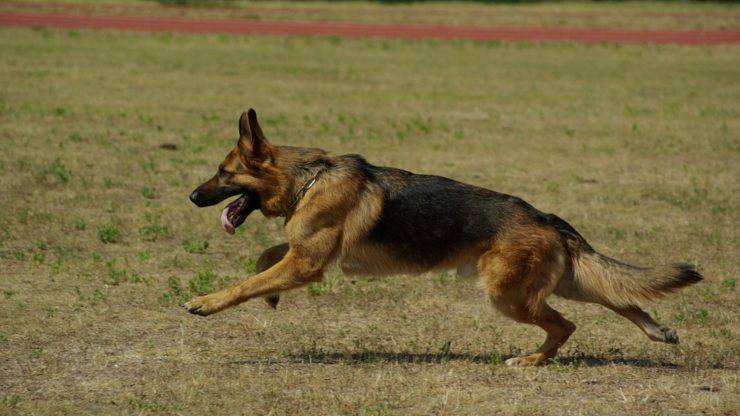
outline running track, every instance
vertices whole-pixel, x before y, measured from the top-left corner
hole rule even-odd
[[[641,30],[589,28],[535,28],[513,27],[475,27],[386,24],[371,24],[328,22],[300,22],[224,19],[159,18],[132,16],[90,16],[61,14],[0,12],[0,26],[43,27],[78,29],[113,29],[158,32],[218,33],[255,35],[322,36],[335,36],[353,38],[371,37],[413,39],[461,39],[487,41],[570,41],[588,43],[636,43],[692,45],[733,44],[740,44],[740,31],[710,31],[692,30],[686,31],[664,30],[657,31]]]

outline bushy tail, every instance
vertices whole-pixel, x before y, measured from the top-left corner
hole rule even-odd
[[[642,301],[653,300],[678,289],[701,281],[702,277],[693,267],[687,264],[675,264],[651,268],[633,266],[608,257],[591,250],[571,250],[574,283],[582,294],[589,298],[616,306],[626,307]]]
[[[595,251],[581,235],[569,224],[555,215],[549,213],[546,218],[562,237],[570,255],[573,271],[573,283],[577,292],[577,298],[620,307],[632,306],[642,301],[653,300],[678,289],[702,281],[702,276],[689,264],[676,264],[650,268],[630,265],[603,255]]]

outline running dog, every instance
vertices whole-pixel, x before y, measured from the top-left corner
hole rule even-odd
[[[239,118],[239,140],[219,166],[217,174],[192,192],[189,199],[199,207],[212,206],[231,196],[240,196],[223,210],[220,221],[230,234],[257,208],[267,217],[285,216],[286,243],[267,249],[257,261],[257,275],[218,292],[196,297],[183,305],[191,314],[209,315],[257,297],[264,297],[275,307],[280,292],[320,281],[327,267],[336,263],[345,274],[380,275],[422,273],[442,269],[456,269],[459,275],[481,277],[489,300],[502,313],[518,322],[540,326],[548,335],[537,352],[507,360],[509,365],[537,365],[553,357],[574,331],[576,326],[545,302],[552,293],[567,299],[600,304],[634,322],[651,340],[674,344],[679,342],[676,331],[657,323],[637,305],[642,301],[650,301],[667,293],[702,280],[701,275],[686,263],[647,268],[630,265],[596,252],[574,228],[556,215],[543,213],[520,198],[437,176],[416,174],[400,169],[372,165],[359,155],[332,156],[322,149],[271,145],[259,127],[256,112],[251,109]]]

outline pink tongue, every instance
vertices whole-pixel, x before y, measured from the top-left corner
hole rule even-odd
[[[233,235],[235,232],[235,228],[231,223],[228,218],[228,216],[229,206],[227,205],[222,212],[220,219],[223,227],[227,233]]]

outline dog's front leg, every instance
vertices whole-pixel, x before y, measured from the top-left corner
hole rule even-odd
[[[304,236],[295,243],[291,244],[285,256],[273,266],[251,278],[215,293],[195,298],[183,305],[190,313],[201,315],[209,315],[253,298],[258,297],[273,295],[283,291],[303,286],[311,282],[320,281],[323,276],[324,269],[331,261],[336,249],[341,231],[340,227],[332,227],[312,231],[310,235]]]
[[[323,273],[322,268],[314,269],[303,267],[304,262],[289,253],[283,259],[271,268],[248,279],[223,290],[207,295],[197,297],[182,305],[191,313],[206,316],[254,298],[274,294],[305,285],[311,282],[321,280]]]
[[[288,251],[289,247],[288,243],[284,243],[279,245],[268,248],[261,254],[256,263],[256,271],[258,274],[267,270],[284,258]],[[274,294],[264,297],[266,303],[274,309],[276,308],[280,299],[279,294]]]

